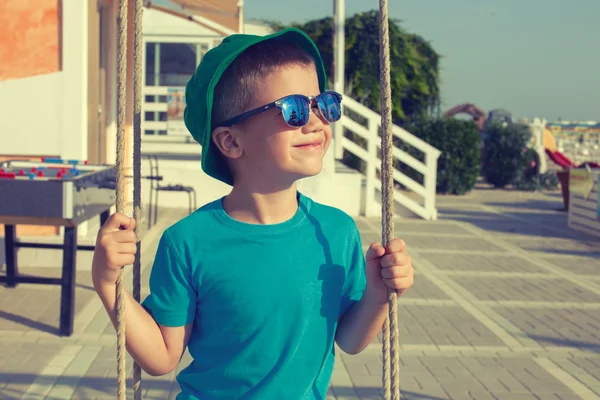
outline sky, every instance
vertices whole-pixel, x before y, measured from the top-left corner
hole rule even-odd
[[[389,0],[389,13],[391,18],[399,19],[407,31],[418,34],[430,42],[441,58],[441,80],[442,112],[458,104],[467,102],[475,104],[486,111],[502,107],[512,113],[515,118],[528,117],[541,117],[550,120],[600,120],[600,0],[458,0]],[[245,19],[275,20],[285,23],[306,21],[333,14],[333,0],[244,0]],[[362,11],[378,9],[378,0],[346,0],[346,17]]]

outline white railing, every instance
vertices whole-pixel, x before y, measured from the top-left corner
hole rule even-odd
[[[178,90],[182,96],[186,88],[182,87],[152,86],[144,86],[143,90],[142,107],[142,125],[144,132],[149,131],[159,132],[161,140],[181,141],[182,137],[187,138],[189,135],[182,119],[178,120],[168,120],[168,118],[161,120],[161,115],[166,116],[168,109],[168,98],[170,94],[170,89]],[[146,113],[150,113],[155,118],[146,119]],[[147,96],[153,97],[154,101],[147,101]],[[152,134],[146,137],[152,140]]]
[[[394,180],[405,187],[408,191],[394,189],[394,201],[426,220],[437,220],[436,195],[437,161],[442,152],[398,126],[393,125],[392,132],[393,136],[414,147],[424,154],[424,163],[397,147],[393,147],[393,158],[415,170],[423,175],[423,185],[394,168],[393,173]],[[380,115],[349,97],[345,96],[343,102],[343,107],[366,120],[366,126],[352,119],[346,112],[340,122],[342,127],[349,130],[366,141],[366,148],[340,134],[341,142],[337,143],[336,157],[341,158],[341,150],[345,149],[364,161],[366,165],[365,174],[365,180],[364,215],[370,215],[376,208],[376,193],[382,189],[377,174],[381,167],[381,161],[379,155],[381,144],[379,133],[381,122]],[[416,194],[422,198],[421,203],[409,197],[407,191]]]

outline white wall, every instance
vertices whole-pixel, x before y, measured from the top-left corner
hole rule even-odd
[[[0,136],[2,140],[0,147],[0,154],[59,154],[61,150],[61,137],[62,107],[56,97],[63,85],[62,72],[44,75],[0,82]]]
[[[63,46],[62,71],[50,74],[0,82],[0,136],[2,140],[0,147],[0,154],[30,154],[37,155],[54,154],[66,158],[87,159],[87,24],[87,1],[65,1],[62,8],[62,40]]]
[[[244,23],[244,33],[247,34],[263,36],[273,33],[273,30],[268,26],[263,23],[256,21],[248,21]]]

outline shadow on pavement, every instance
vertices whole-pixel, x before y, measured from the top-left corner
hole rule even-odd
[[[4,319],[39,331],[57,335],[59,334],[59,328],[40,322],[33,320],[29,318],[20,316],[15,314],[0,310],[0,319]]]
[[[116,381],[114,377],[87,377],[63,376],[58,377],[54,376],[45,376],[43,381],[48,382],[56,381],[56,386],[75,388],[73,394],[69,398],[74,400],[81,399],[113,399],[117,398],[116,387]],[[178,384],[168,376],[155,378],[142,377],[142,399],[147,400],[163,400],[174,397],[179,391]],[[3,372],[1,376],[3,381],[9,383],[0,392],[0,397],[4,400],[16,400],[24,398],[24,391],[38,377],[34,374],[15,374]],[[342,399],[359,399],[363,400],[374,399],[382,399],[381,389],[368,387],[338,387],[334,388],[336,397]],[[406,400],[447,400],[447,397],[439,397],[412,392],[402,391],[401,399]],[[132,379],[127,379],[127,398],[133,398]],[[49,395],[46,399],[60,400]]]
[[[548,345],[564,347],[575,348],[586,351],[590,351],[596,353],[600,353],[600,340],[595,343],[562,338],[551,337],[532,334],[528,334],[527,337],[535,340],[539,342],[543,345]]]

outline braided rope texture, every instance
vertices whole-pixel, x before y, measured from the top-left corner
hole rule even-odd
[[[128,9],[126,0],[120,0],[119,5],[117,22],[118,28],[117,73],[117,129],[116,152],[116,206],[117,212],[124,212],[125,206],[125,137],[126,103],[127,57],[127,15]],[[124,319],[125,309],[124,270],[121,268],[116,284],[117,331],[117,395],[119,400],[126,400],[126,360],[125,323]]]
[[[394,229],[393,224],[394,220],[393,209],[394,205],[393,164],[392,151],[393,147],[392,138],[392,113],[390,71],[390,54],[388,0],[379,0],[380,14],[380,33],[379,37],[380,59],[380,68],[381,112],[382,120],[381,125],[382,139],[381,156],[382,204],[382,240],[384,245],[391,241],[394,235]],[[384,399],[400,400],[399,367],[399,356],[398,352],[399,340],[397,321],[397,294],[395,290],[389,290],[389,312],[382,330],[383,342],[382,346],[383,356],[383,383]]]
[[[134,136],[133,141],[133,188],[134,206],[133,217],[136,222],[135,229],[135,234],[138,239],[136,244],[137,249],[133,267],[133,297],[137,302],[141,302],[141,243],[139,239],[139,232],[141,217],[141,119],[142,93],[142,84],[143,80],[142,73],[142,32],[143,0],[136,0],[134,11],[134,51],[133,92],[133,132]],[[134,400],[141,400],[142,396],[141,375],[141,367],[134,361],[133,368],[133,378]]]

